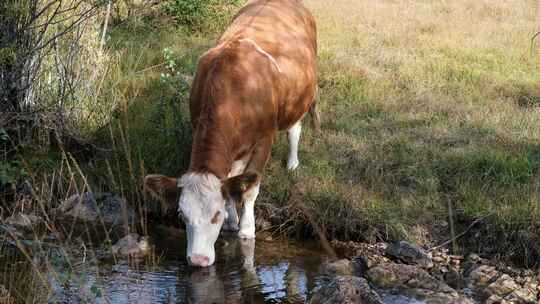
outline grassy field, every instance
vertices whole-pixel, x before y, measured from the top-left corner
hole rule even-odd
[[[476,219],[485,218],[472,232],[459,240],[467,249],[513,257],[526,264],[540,261],[540,57],[538,46],[531,48],[531,36],[540,29],[540,7],[536,1],[395,1],[345,0],[339,1],[305,0],[318,21],[322,128],[322,136],[313,136],[309,127],[304,128],[300,151],[301,166],[291,175],[285,168],[287,147],[284,135],[274,147],[257,204],[259,214],[270,218],[277,232],[309,233],[307,214],[332,238],[365,241],[408,239],[428,247],[450,238],[450,217],[459,233]],[[104,145],[118,152],[95,158],[82,167],[96,188],[118,191],[133,199],[141,199],[141,178],[147,171],[179,176],[188,164],[191,133],[186,107],[189,76],[193,74],[198,56],[214,43],[217,34],[195,34],[164,20],[158,22],[131,22],[112,28],[109,51],[119,64],[111,67],[106,83],[118,105],[109,127],[97,132]]]
[[[448,237],[448,204],[453,207],[458,231],[475,219],[488,216],[486,223],[482,226],[484,234],[467,236],[463,239],[483,250],[507,254],[531,252],[538,256],[540,247],[529,241],[538,240],[540,229],[540,57],[538,48],[531,52],[530,39],[540,25],[540,9],[535,1],[508,2],[464,1],[433,1],[306,1],[317,17],[319,29],[320,59],[324,137],[317,140],[306,138],[303,151],[304,165],[299,182],[308,185],[310,195],[316,197],[314,207],[323,219],[328,219],[327,227],[355,227],[356,235],[367,237],[404,237],[428,245],[435,240]]]

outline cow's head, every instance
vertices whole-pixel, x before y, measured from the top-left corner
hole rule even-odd
[[[215,251],[214,246],[224,221],[229,215],[226,210],[227,201],[241,202],[243,193],[258,181],[258,175],[254,173],[247,173],[229,179],[223,182],[213,174],[188,173],[179,178],[172,178],[159,175],[149,175],[145,177],[145,186],[154,194],[160,194],[168,190],[181,189],[181,193],[178,203],[178,213],[185,223],[187,235],[187,260],[192,265],[204,267],[212,265],[215,260]]]

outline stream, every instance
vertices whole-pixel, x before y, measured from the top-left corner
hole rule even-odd
[[[216,244],[216,261],[213,266],[206,268],[196,268],[188,266],[185,257],[185,236],[182,230],[161,226],[153,230],[149,235],[154,248],[153,258],[139,260],[131,259],[115,259],[105,254],[100,255],[100,249],[95,250],[97,258],[77,257],[86,262],[70,264],[69,271],[58,270],[62,267],[53,267],[54,271],[48,270],[44,272],[52,289],[46,295],[39,296],[41,288],[27,288],[37,294],[28,296],[41,304],[39,297],[50,303],[180,303],[305,303],[311,290],[320,284],[322,279],[318,274],[319,266],[329,259],[314,241],[310,243],[276,240],[269,241],[259,240],[241,240],[233,236],[221,236]],[[423,303],[406,297],[387,294],[381,292],[384,302],[390,304]]]

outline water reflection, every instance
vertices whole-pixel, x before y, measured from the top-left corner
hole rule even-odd
[[[228,303],[234,304],[247,303],[305,303],[310,292],[319,283],[318,268],[325,258],[319,250],[311,248],[305,244],[298,246],[291,243],[277,241],[271,242],[248,240],[240,240],[234,237],[221,237],[216,247],[218,258],[214,266],[202,269],[187,266],[185,255],[185,241],[183,232],[165,229],[154,231],[152,238],[156,246],[157,262],[147,261],[116,261],[105,258],[83,260],[86,255],[77,256],[79,249],[66,247],[62,249],[71,252],[67,263],[58,252],[44,256],[38,266],[40,270],[39,276],[25,260],[20,260],[14,255],[0,255],[0,273],[6,273],[15,279],[11,282],[1,281],[0,283],[11,287],[26,303],[112,303],[116,304],[133,303],[180,303],[215,304]],[[388,294],[381,291],[382,300],[387,304],[424,303],[403,296]],[[43,277],[50,284],[45,284],[41,281]]]
[[[305,303],[309,289],[315,284],[315,275],[322,258],[318,251],[311,251],[279,242],[267,242],[251,240],[240,240],[236,238],[224,238],[217,247],[218,258],[214,266],[206,268],[195,268],[187,266],[184,255],[184,243],[178,241],[178,234],[173,237],[164,237],[155,243],[163,257],[157,265],[144,263],[102,261],[97,265],[81,270],[76,275],[82,279],[77,282],[71,280],[69,288],[52,278],[55,288],[55,294],[50,300],[57,302],[74,303],[83,302],[106,303],[195,303],[200,304],[223,303],[283,303]],[[173,243],[168,242],[174,239]]]

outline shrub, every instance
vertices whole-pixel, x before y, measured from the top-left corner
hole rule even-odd
[[[233,13],[239,5],[245,1],[239,0],[226,1],[222,0],[169,0],[167,7],[168,13],[174,17],[180,25],[185,25],[194,30],[201,31],[212,31],[221,30],[228,22]]]

